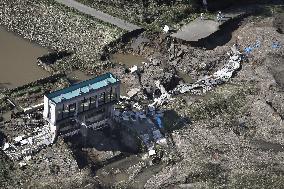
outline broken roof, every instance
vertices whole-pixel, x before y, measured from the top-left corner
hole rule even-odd
[[[87,80],[71,86],[60,90],[55,91],[46,95],[46,97],[52,101],[57,104],[58,103],[62,102],[62,100],[68,100],[76,97],[82,94],[88,93],[91,91],[99,89],[104,87],[108,85],[114,84],[120,81],[111,73],[106,73],[106,74]]]

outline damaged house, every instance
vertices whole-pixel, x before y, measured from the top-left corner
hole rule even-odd
[[[101,128],[107,125],[110,117],[112,115],[113,105],[119,100],[120,94],[120,81],[115,76],[110,73],[108,73],[92,79],[91,79],[51,93],[44,96],[44,106],[43,117],[49,124],[53,137],[53,142],[57,135],[72,135],[78,133],[80,130],[83,135],[84,129],[89,128],[96,129]]]

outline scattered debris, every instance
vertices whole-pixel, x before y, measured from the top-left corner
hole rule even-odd
[[[195,94],[199,94],[198,93],[199,88],[203,89],[202,92],[204,93],[211,89],[215,86],[223,83],[228,81],[232,76],[234,72],[240,68],[240,64],[242,59],[241,53],[240,52],[235,50],[234,54],[231,55],[229,60],[227,64],[226,64],[219,70],[212,75],[210,76],[204,76],[203,78],[192,84],[182,84],[178,86],[172,91],[181,93],[190,92]]]
[[[134,66],[130,68],[130,72],[133,73],[139,70],[138,69],[138,68],[135,64]]]
[[[128,98],[131,98],[137,94],[140,90],[139,88],[135,88],[131,89],[128,93],[127,91],[127,95],[130,97]]]
[[[48,125],[46,125],[40,128],[39,127],[35,128],[33,132],[29,136],[21,135],[14,138],[15,143],[13,144],[9,144],[9,147],[6,142],[6,145],[3,149],[4,151],[11,159],[16,160],[20,160],[27,156],[29,156],[36,152],[40,151],[43,148],[52,144],[52,140]],[[20,145],[17,144],[20,143]]]
[[[164,33],[168,33],[170,28],[168,27],[170,26],[165,25],[163,29]]]

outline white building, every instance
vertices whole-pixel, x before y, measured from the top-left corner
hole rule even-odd
[[[119,101],[120,93],[120,81],[115,76],[110,73],[108,73],[92,79],[91,79],[51,93],[44,96],[44,109],[43,116],[45,120],[49,122],[50,128],[55,140],[55,139],[58,134],[63,135],[80,131],[83,135],[87,128],[97,129],[107,124],[109,119],[111,116],[114,104]]]

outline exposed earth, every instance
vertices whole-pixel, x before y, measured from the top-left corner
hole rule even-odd
[[[156,146],[157,156],[153,158],[148,157],[143,144],[129,128],[114,123],[112,127],[90,134],[86,137],[81,136],[66,138],[59,138],[55,144],[49,146],[27,160],[25,166],[21,166],[7,157],[0,148],[0,187],[5,188],[175,188],[284,188],[284,33],[283,5],[264,4],[258,6],[251,14],[229,23],[224,24],[218,32],[196,43],[191,43],[173,38],[166,33],[146,31],[133,37],[124,36],[125,31],[92,18],[47,0],[41,2],[14,0],[6,0],[0,3],[0,24],[27,39],[56,51],[71,51],[72,55],[55,61],[48,72],[60,74],[47,82],[39,81],[14,89],[0,88],[0,146],[3,146],[5,141],[10,141],[24,129],[27,134],[33,128],[43,124],[41,115],[37,114],[36,121],[30,121],[21,114],[17,116],[3,116],[20,111],[12,107],[5,99],[10,98],[23,107],[40,100],[45,92],[52,91],[72,84],[68,75],[79,70],[83,73],[97,75],[108,71],[118,76],[122,83],[123,96],[133,88],[142,89],[130,100],[146,105],[162,92],[156,86],[154,81],[159,80],[167,91],[171,91],[180,83],[192,83],[205,75],[213,73],[228,61],[228,54],[233,44],[238,43],[240,50],[245,55],[241,67],[227,83],[216,87],[205,94],[200,95],[184,94],[172,95],[173,99],[159,107],[165,114],[163,131],[169,146]],[[139,74],[130,73],[130,69],[136,62],[139,67]],[[254,47],[249,53],[245,53],[246,47]],[[123,63],[128,59],[132,61],[127,64]]]

